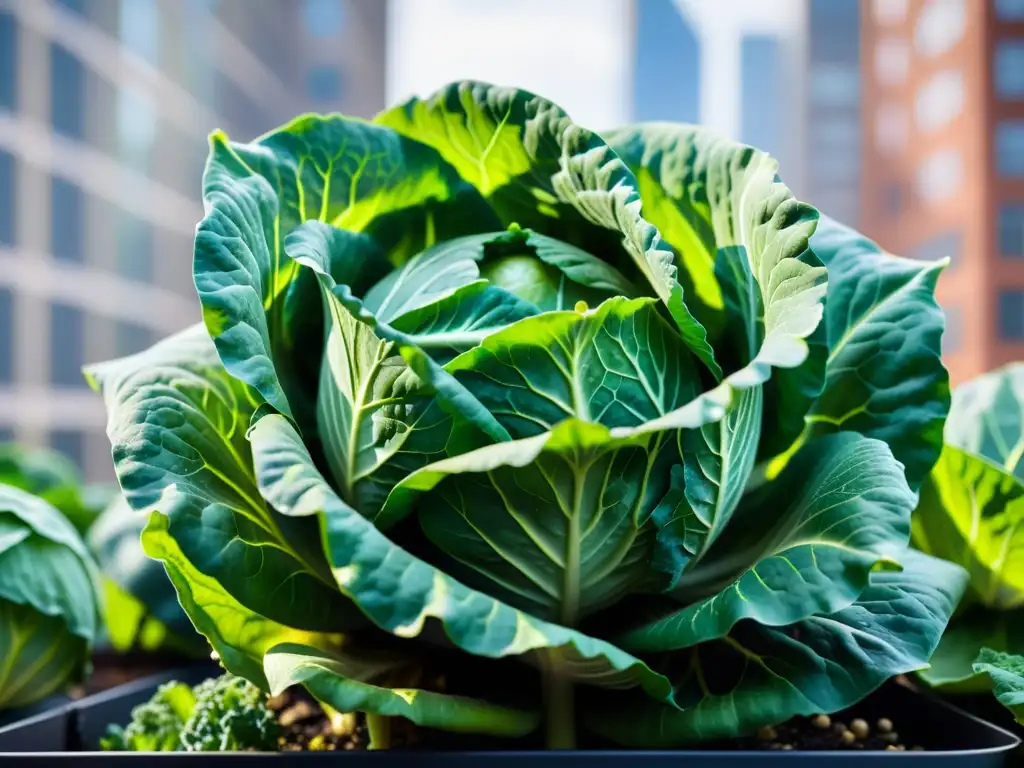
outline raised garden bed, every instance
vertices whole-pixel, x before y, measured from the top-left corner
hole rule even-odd
[[[301,695],[274,703],[280,713],[290,712],[284,746],[288,760],[318,761],[345,760],[347,765],[399,765],[413,759],[422,766],[583,765],[593,768],[634,764],[639,758],[647,765],[712,766],[716,768],[762,765],[819,765],[825,759],[847,766],[873,765],[878,760],[912,760],[914,765],[973,768],[994,768],[1006,765],[1008,756],[1021,742],[1017,736],[927,695],[891,682],[855,707],[831,717],[828,724],[801,718],[758,737],[708,744],[694,750],[634,752],[621,750],[550,752],[519,748],[530,744],[469,741],[438,732],[396,728],[396,748],[387,752],[367,752],[365,732],[358,726],[349,739],[339,739],[322,751],[292,751],[324,729],[323,715],[301,704]],[[219,671],[213,665],[199,665],[156,675],[56,707],[0,729],[0,761],[5,767],[74,759],[76,765],[106,765],[110,759],[140,765],[150,760],[181,761],[192,767],[215,761],[266,760],[282,753],[161,753],[155,754],[95,752],[108,724],[129,722],[132,708],[150,698],[158,685],[172,679],[194,684]],[[851,729],[858,718],[870,726],[872,734],[852,742],[836,736],[842,723]],[[893,730],[876,726],[882,718],[892,720]]]

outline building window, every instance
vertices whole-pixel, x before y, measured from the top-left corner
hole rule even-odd
[[[898,103],[885,103],[879,106],[875,116],[875,141],[878,148],[885,153],[894,154],[901,153],[906,148],[908,137],[907,117],[904,106]]]
[[[926,0],[925,6],[919,14],[915,29],[915,46],[922,55],[929,57],[935,57],[949,50],[961,40],[964,34],[966,21],[965,0]]]
[[[0,287],[0,384],[8,385],[14,382],[14,340],[15,336],[14,297],[13,291],[8,287]]]
[[[931,204],[938,203],[957,193],[963,177],[963,163],[961,154],[955,149],[941,149],[928,156],[918,169],[916,183],[917,196],[926,203]]]
[[[1024,99],[1024,39],[1018,39],[998,41],[995,51],[993,62],[994,71],[993,76],[995,92],[999,98],[1010,100]]]
[[[1024,258],[1024,203],[1006,203],[1001,206],[998,214],[999,250],[1002,256],[1013,258]]]
[[[1024,341],[1024,291],[1018,290],[1004,290],[999,292],[998,317],[998,326],[1000,338],[1007,341]]]
[[[61,6],[78,15],[85,16],[85,0],[56,0],[57,5]]]
[[[673,0],[646,0],[636,4],[637,40],[643,40],[645,44],[635,46],[633,85],[634,102],[634,119],[640,121],[670,121],[686,123],[699,123],[701,41]],[[675,73],[691,73],[685,77],[679,77]]]
[[[945,327],[941,341],[941,350],[943,355],[954,353],[960,348],[962,342],[963,328],[963,321],[962,312],[960,307],[944,307],[945,321]]]
[[[138,171],[145,173],[150,169],[153,145],[156,137],[157,123],[156,108],[151,96],[131,86],[119,88],[117,95],[117,130],[120,156],[125,162]]]
[[[4,424],[5,425],[0,425],[0,444],[10,443],[15,441],[15,432],[13,426]]]
[[[149,348],[154,342],[154,335],[151,329],[137,324],[124,321],[118,321],[115,328],[115,337],[116,355],[120,357],[135,354]]]
[[[1008,21],[1024,21],[1024,0],[994,0],[994,3],[997,17],[1001,20]]]
[[[896,86],[905,82],[909,69],[910,51],[905,40],[898,38],[884,38],[877,43],[875,49],[875,70],[876,76],[882,85]]]
[[[840,62],[859,65],[860,59],[860,0],[810,0],[808,12],[810,47],[810,58],[812,62],[812,73],[814,67],[824,62]]]
[[[0,150],[0,245],[13,246],[16,240],[16,206],[17,202],[16,187],[16,160],[12,154],[4,150]]]
[[[152,228],[148,223],[131,214],[124,212],[121,216],[118,229],[118,273],[130,279],[142,282],[153,282],[153,255],[154,245]]]
[[[741,42],[741,102],[741,141],[778,157],[780,153],[782,123],[780,113],[784,108],[785,94],[783,90],[785,80],[782,68],[782,53],[778,39],[770,36],[744,36]]]
[[[152,65],[159,66],[160,15],[156,0],[121,0],[119,19],[119,36],[126,48]]]
[[[84,208],[83,193],[77,185],[57,177],[51,177],[51,235],[50,246],[51,254],[57,259],[75,262],[83,262]]]
[[[53,303],[50,309],[50,383],[57,386],[81,387],[86,385],[81,369],[84,364],[84,315],[81,309],[63,304]]]
[[[903,186],[901,182],[897,181],[889,181],[884,185],[882,194],[883,214],[890,218],[896,218],[900,216],[903,208]]]
[[[881,25],[888,25],[899,24],[905,20],[907,13],[907,0],[873,0],[873,4],[872,8],[874,19]]]
[[[1024,176],[1024,119],[1008,119],[1000,122],[996,129],[996,137],[995,146],[997,170],[1001,175],[1015,177]]]
[[[303,0],[303,17],[306,28],[307,34],[314,37],[332,37],[337,36],[341,33],[346,21],[346,8],[344,0]]]
[[[313,66],[308,70],[306,79],[308,96],[315,102],[336,102],[340,100],[342,87],[341,74],[336,66],[326,65]]]
[[[66,457],[81,471],[84,465],[85,453],[85,436],[83,432],[77,430],[61,429],[52,431],[49,436],[49,443],[51,448]]]
[[[948,257],[951,261],[951,265],[957,264],[961,257],[963,246],[963,236],[961,231],[951,230],[941,233],[921,243],[910,251],[909,256],[917,260],[931,262],[940,260]]]
[[[84,138],[84,69],[80,61],[62,46],[50,43],[50,111],[51,123],[55,131],[70,138],[79,139]]]
[[[13,15],[10,11],[0,11],[0,108],[13,111],[17,108],[18,52],[18,42],[17,25]]]
[[[810,96],[815,105],[831,107],[857,107],[860,103],[860,74],[858,66],[849,66],[838,64],[823,64],[814,66],[810,72]]]
[[[915,119],[918,130],[925,133],[937,131],[949,123],[962,111],[964,102],[964,88],[962,71],[953,69],[947,69],[938,72],[929,79],[926,84],[919,89],[915,101]]]

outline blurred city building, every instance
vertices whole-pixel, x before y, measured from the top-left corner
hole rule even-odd
[[[862,6],[864,66],[863,123],[865,138],[863,199],[863,230],[890,251],[925,260],[952,258],[939,282],[939,296],[947,317],[944,356],[954,384],[1002,364],[1024,358],[1024,0],[871,0]]]
[[[386,0],[0,0],[0,441],[15,438],[34,444],[49,444],[73,457],[92,478],[110,476],[103,404],[88,389],[79,369],[84,363],[139,351],[161,336],[199,320],[191,273],[192,237],[202,214],[200,182],[209,131],[220,126],[234,138],[249,140],[304,111],[340,111],[368,117],[383,106]]]

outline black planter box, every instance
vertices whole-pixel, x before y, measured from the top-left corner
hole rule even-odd
[[[1011,733],[957,709],[936,698],[891,683],[849,711],[849,716],[873,719],[883,715],[898,718],[898,726],[905,743],[921,743],[930,750],[925,752],[809,751],[725,751],[703,750],[682,751],[528,752],[437,752],[425,751],[201,754],[197,753],[107,753],[95,751],[109,723],[127,724],[133,707],[149,699],[158,685],[172,679],[194,684],[219,672],[215,667],[201,665],[163,673],[76,701],[58,703],[56,707],[0,728],[0,766],[37,765],[66,761],[77,766],[131,765],[144,766],[157,759],[163,765],[179,764],[195,768],[205,765],[248,765],[268,761],[318,761],[321,765],[343,761],[345,768],[415,766],[425,768],[468,768],[474,766],[501,768],[569,768],[623,768],[636,765],[683,768],[751,768],[765,764],[771,766],[840,764],[841,768],[875,765],[879,761],[897,760],[924,768],[1003,768],[1021,740]]]

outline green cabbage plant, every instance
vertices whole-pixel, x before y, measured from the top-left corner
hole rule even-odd
[[[0,483],[0,710],[32,704],[83,679],[99,626],[99,582],[95,564],[76,530],[62,513],[49,503],[14,486]]]
[[[0,444],[0,484],[16,487],[43,499],[58,509],[72,524],[79,533],[84,535],[105,507],[116,495],[116,491],[104,485],[84,483],[78,469],[67,457],[56,451],[44,448],[31,448],[15,443]]]
[[[176,592],[159,561],[147,557],[142,548],[140,539],[146,518],[133,510],[119,493],[89,527],[86,541],[102,572],[104,627],[107,641],[116,652],[125,653],[136,650],[147,652],[166,652],[197,656],[208,655],[208,650],[202,637],[196,634],[191,623],[179,604]]]
[[[1015,363],[980,376],[956,388],[945,430],[945,443],[939,460],[921,490],[920,504],[913,517],[913,544],[921,550],[962,565],[970,575],[970,583],[962,605],[943,636],[927,670],[920,674],[927,683],[956,692],[986,690],[991,683],[985,673],[1009,658],[1005,654],[1024,654],[1024,445],[1024,363]]]
[[[691,126],[646,123],[599,135],[577,125],[556,105],[525,91],[463,81],[365,120],[306,115],[248,145],[214,132],[203,182],[205,217],[197,228],[193,269],[204,321],[139,354],[89,368],[88,375],[104,396],[116,470],[128,503],[151,513],[142,537],[147,553],[163,562],[189,617],[230,671],[276,693],[298,682],[337,712],[365,711],[376,746],[386,746],[388,716],[458,732],[520,737],[543,726],[548,747],[569,747],[590,736],[649,747],[738,734],[797,715],[838,710],[857,701],[892,676],[925,667],[967,580],[961,568],[907,549],[917,489],[938,457],[950,390],[938,355],[943,320],[932,293],[943,265],[896,258],[792,197],[770,156]]]
[[[196,634],[178,602],[176,593],[159,562],[146,557],[139,540],[146,518],[136,513],[124,500],[116,486],[84,483],[78,470],[68,458],[53,450],[10,443],[0,446],[0,483],[23,490],[51,504],[69,521],[82,536],[101,573],[103,625],[99,645],[107,643],[116,651],[122,653],[135,650],[185,653],[189,655],[206,655],[205,642]]]

